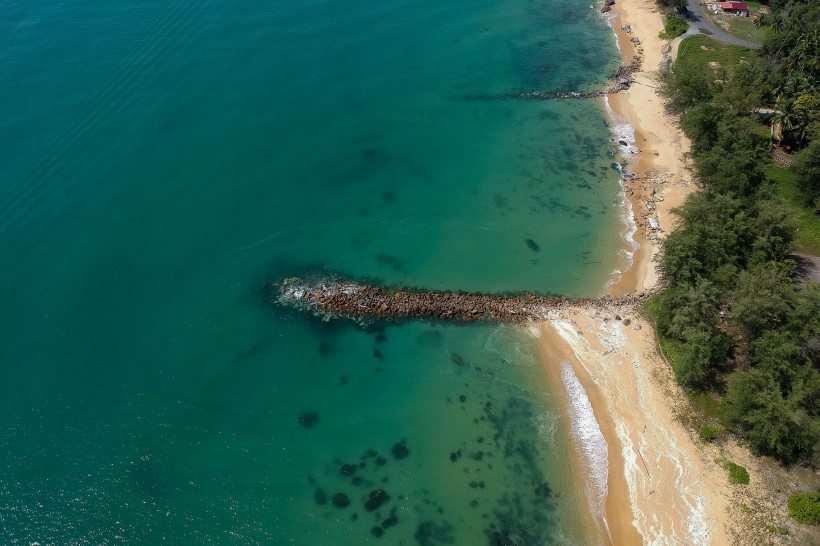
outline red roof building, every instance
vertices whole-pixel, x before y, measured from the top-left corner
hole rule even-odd
[[[734,12],[749,12],[749,7],[745,3],[739,2],[729,1],[719,2],[723,11]]]

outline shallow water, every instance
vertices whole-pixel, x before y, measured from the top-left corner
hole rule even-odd
[[[0,465],[0,524],[5,543],[255,542],[302,544],[374,542],[377,523],[388,543],[487,544],[505,532],[527,544],[585,540],[577,514],[583,503],[567,464],[567,442],[555,425],[559,415],[525,336],[506,327],[415,324],[364,329],[344,323],[324,323],[270,306],[266,282],[308,270],[327,270],[417,286],[485,291],[526,290],[590,296],[600,289],[616,262],[621,228],[617,176],[603,113],[594,101],[537,102],[464,100],[465,96],[525,90],[597,89],[617,62],[610,32],[594,10],[582,2],[385,2],[364,6],[344,0],[302,2],[144,1],[24,3],[0,0],[0,104],[0,298],[4,303],[0,352],[0,432],[7,453]],[[380,488],[391,498],[370,512],[364,503]],[[396,460],[391,448],[404,439],[410,455]],[[333,506],[334,494],[347,494],[349,507]]]

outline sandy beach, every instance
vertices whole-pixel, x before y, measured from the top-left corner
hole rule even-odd
[[[659,351],[654,328],[640,314],[638,308],[577,306],[557,311],[553,317],[532,327],[548,374],[557,391],[568,393],[555,363],[568,362],[585,390],[608,449],[607,497],[605,504],[606,526],[598,522],[603,541],[618,545],[646,544],[661,545],[752,545],[792,543],[820,544],[820,538],[811,526],[797,526],[787,517],[785,506],[790,494],[817,480],[801,469],[785,469],[766,459],[755,457],[732,437],[708,445],[700,441],[691,425],[691,403],[676,382],[670,365]],[[676,53],[679,41],[668,43],[657,37],[664,24],[653,0],[620,0],[607,15],[613,27],[625,65],[637,55],[642,57],[642,69],[634,74],[635,82],[628,90],[608,97],[602,105],[608,112],[618,140],[634,135],[634,140],[619,143],[627,165],[624,178],[625,214],[632,214],[633,225],[626,227],[637,248],[629,258],[625,251],[623,264],[606,289],[613,296],[649,291],[659,282],[654,261],[660,242],[675,226],[674,210],[697,188],[685,157],[690,145],[673,116],[667,113],[657,89],[658,69]],[[748,468],[752,479],[749,485],[730,485],[723,463],[730,459]],[[788,529],[788,536],[777,530]]]
[[[604,535],[614,544],[729,544],[726,496],[715,492],[714,484],[727,481],[720,468],[710,461],[676,417],[676,401],[683,402],[686,397],[675,383],[670,367],[657,350],[653,328],[633,312],[623,317],[614,310],[571,308],[539,326],[538,336],[544,363],[569,362],[586,391],[608,447],[609,467],[606,513],[608,532]],[[625,209],[633,215],[636,249],[630,258],[625,254],[621,271],[607,289],[614,296],[652,289],[658,282],[653,260],[658,250],[658,240],[675,227],[671,209],[681,205],[694,187],[684,159],[689,144],[673,117],[667,114],[657,90],[657,71],[671,48],[658,37],[664,23],[652,0],[625,0],[616,4],[608,15],[625,64],[638,54],[642,59],[642,69],[634,74],[635,82],[628,91],[607,97],[603,106],[609,111],[611,124],[634,129],[634,142],[620,142],[627,168],[624,179]],[[561,384],[553,365],[547,366],[554,384]],[[625,134],[616,131],[618,140],[633,135]]]

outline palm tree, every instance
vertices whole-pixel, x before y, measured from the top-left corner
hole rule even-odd
[[[775,12],[768,19],[769,25],[775,33],[780,34],[785,28],[786,24],[782,16],[779,12]]]
[[[782,144],[783,137],[791,133],[795,126],[796,118],[793,109],[793,100],[782,94],[778,96],[776,103],[776,112],[772,119],[772,135],[778,135],[778,145]]]

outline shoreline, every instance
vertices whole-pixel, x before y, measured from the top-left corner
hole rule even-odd
[[[607,445],[608,469],[605,513],[608,529],[598,521],[598,540],[605,544],[697,544],[757,546],[820,542],[818,529],[796,524],[787,514],[786,505],[792,492],[819,489],[819,474],[800,468],[785,468],[769,458],[756,456],[730,433],[716,442],[703,443],[695,430],[698,411],[675,379],[671,365],[659,349],[654,325],[643,317],[640,306],[575,306],[554,311],[547,320],[532,325],[549,382],[569,409],[569,392],[556,371],[563,361],[570,364],[585,392]],[[618,143],[627,165],[621,182],[624,200],[624,241],[625,257],[603,290],[608,296],[617,298],[653,290],[659,281],[654,261],[663,238],[677,226],[673,213],[697,187],[686,156],[690,145],[675,116],[666,112],[663,99],[657,93],[655,76],[661,65],[676,57],[681,38],[666,42],[658,37],[664,24],[654,0],[620,0],[607,15],[624,65],[640,52],[643,63],[629,89],[601,99],[612,129],[625,122],[634,132],[634,142]],[[746,485],[731,485],[723,463],[733,460],[748,469],[752,481]],[[589,471],[576,462],[580,478],[590,484]],[[638,246],[629,257],[630,236]],[[613,130],[614,141],[620,140],[618,130]]]
[[[701,477],[714,479],[714,469],[677,419],[668,401],[684,394],[668,392],[677,388],[669,366],[657,350],[653,326],[638,317],[616,315],[620,310],[577,307],[556,312],[555,317],[538,324],[536,335],[542,362],[556,392],[561,392],[563,407],[569,408],[569,394],[556,363],[568,362],[585,392],[607,445],[608,459],[607,494],[604,506],[605,521],[596,521],[600,540],[614,544],[667,543],[729,544],[726,501]],[[659,249],[658,240],[675,227],[671,209],[680,206],[694,188],[683,156],[689,144],[656,92],[653,77],[670,49],[658,36],[664,24],[653,0],[622,0],[607,15],[624,65],[640,54],[643,62],[630,89],[601,99],[615,141],[626,164],[621,180],[624,202],[624,255],[604,290],[611,298],[652,290],[659,280],[653,261]]]

